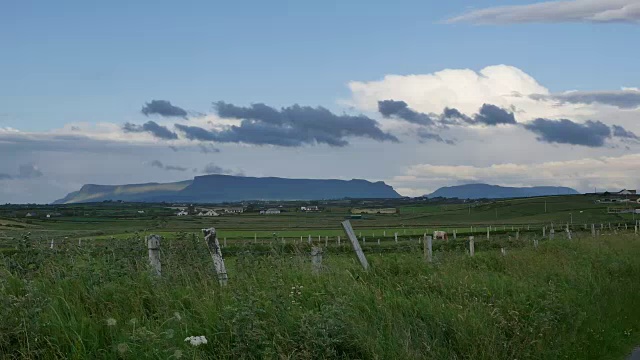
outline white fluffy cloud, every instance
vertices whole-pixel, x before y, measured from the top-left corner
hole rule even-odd
[[[465,14],[449,19],[448,23],[467,22],[481,24],[541,23],[568,22],[582,22],[605,23],[609,22],[640,23],[640,2],[636,0],[574,0],[570,1],[549,1],[540,3],[524,5],[494,7],[471,11]]]
[[[391,99],[405,101],[415,110],[427,113],[441,113],[445,107],[455,108],[468,115],[475,114],[483,104],[487,103],[514,110],[519,121],[527,121],[538,117],[551,118],[567,117],[572,118],[588,117],[594,113],[594,106],[584,106],[584,104],[565,104],[559,106],[530,97],[535,94],[545,98],[551,95],[550,91],[525,72],[513,66],[497,65],[486,67],[477,72],[470,69],[448,69],[429,74],[407,75],[387,75],[382,80],[366,82],[353,81],[348,84],[353,97],[343,102],[362,110],[376,111],[378,101]]]

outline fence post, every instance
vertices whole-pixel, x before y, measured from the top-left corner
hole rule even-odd
[[[311,244],[312,243],[312,239],[310,234],[308,237],[308,243]]]
[[[457,238],[457,232],[454,228],[453,233],[453,237],[455,241]]]
[[[325,247],[328,247],[328,236],[325,236]]]
[[[550,229],[549,235],[549,239],[552,240],[554,239],[555,235],[555,231],[552,227],[552,229]]]
[[[379,237],[377,240],[377,244],[380,245],[380,240]]]
[[[432,236],[425,236],[425,239],[423,248],[425,259],[428,262],[432,262],[433,258],[432,253]]]
[[[596,235],[595,224],[592,223],[591,229],[592,237],[595,237]]]
[[[338,236],[337,241],[338,246],[342,245],[341,244],[341,236]]]
[[[353,248],[361,264],[366,271],[369,266],[368,262],[356,237],[352,227],[349,220],[344,220],[341,224],[347,236],[351,242]]]
[[[475,245],[474,236],[470,236],[469,239],[469,252],[471,257],[473,257],[475,253]]]
[[[568,228],[567,227],[566,232],[568,240],[572,240],[572,234],[570,229]]]
[[[156,276],[161,276],[160,248],[161,241],[161,237],[157,235],[150,235],[147,237],[148,255],[149,259],[152,269]]]
[[[214,264],[214,268],[217,274],[220,285],[227,285],[228,276],[226,270],[215,228],[210,228],[208,229],[203,229],[202,231]]]
[[[545,237],[546,237],[546,226],[543,226],[543,230],[542,228],[543,231],[542,236]]]
[[[516,231],[516,237],[515,235],[516,240],[519,240],[519,231],[520,230]]]
[[[312,267],[314,274],[318,274],[321,270],[322,264],[322,249],[314,246],[311,251],[312,263]]]
[[[490,227],[487,227],[487,240],[490,240]]]
[[[398,242],[398,234],[396,231],[394,234],[394,238],[396,243]]]
[[[502,256],[506,256],[506,252],[505,248],[501,248],[501,252]]]
[[[534,244],[534,248],[537,248],[538,246],[538,240],[536,239],[534,239],[533,244]]]

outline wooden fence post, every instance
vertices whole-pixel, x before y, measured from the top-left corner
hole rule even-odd
[[[469,252],[471,257],[473,257],[475,253],[475,243],[474,236],[470,236],[469,239]]]
[[[555,231],[552,227],[552,229],[550,229],[549,235],[549,239],[552,240],[554,239],[555,235]]]
[[[502,256],[506,256],[506,252],[505,248],[501,248],[501,252]]]
[[[342,245],[341,244],[341,236],[338,236],[337,241],[338,246]]]
[[[457,238],[457,232],[454,228],[453,233],[453,237],[455,241]]]
[[[325,236],[325,247],[328,247],[328,236]]]
[[[312,242],[312,238],[310,234],[308,237],[308,243],[311,244]]]
[[[490,240],[490,227],[487,227],[487,240]]]
[[[344,230],[347,236],[351,242],[353,248],[361,264],[366,271],[369,266],[368,262],[356,237],[352,227],[349,220],[346,220],[341,223]]]
[[[220,247],[215,228],[211,228],[207,229],[203,229],[202,231],[214,264],[214,268],[217,274],[220,285],[227,285],[228,276],[226,270]]]
[[[398,234],[396,231],[394,234],[394,238],[396,243],[398,242]]]
[[[149,261],[153,271],[156,276],[161,276],[160,248],[161,242],[161,237],[157,235],[149,235],[147,238],[148,253]]]
[[[538,246],[538,240],[536,239],[535,238],[533,242],[534,248],[537,248]]]
[[[595,224],[592,223],[591,229],[592,237],[595,237],[596,235]]]
[[[318,274],[321,270],[322,266],[322,250],[320,247],[316,247],[314,246],[311,251],[312,263],[312,267],[314,274]]]

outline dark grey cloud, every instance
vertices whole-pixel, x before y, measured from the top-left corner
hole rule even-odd
[[[481,123],[487,125],[492,126],[500,124],[517,124],[515,117],[513,113],[494,105],[488,104],[483,104],[483,105],[478,113],[474,115],[474,119],[476,123]]]
[[[166,127],[158,124],[153,121],[148,121],[142,125],[138,125],[130,123],[125,123],[122,128],[126,132],[137,132],[135,133],[143,132],[147,132],[158,138],[168,140],[174,140],[178,138],[177,134],[171,131]]]
[[[405,120],[411,123],[429,127],[434,126],[460,125],[471,124],[481,124],[489,126],[493,126],[501,124],[517,124],[513,113],[494,105],[488,104],[483,104],[478,113],[471,117],[463,114],[458,110],[454,108],[445,108],[441,115],[421,113],[409,108],[407,103],[403,101],[389,100],[378,101],[378,110],[385,118],[394,117]]]
[[[623,138],[635,140],[640,140],[640,139],[636,134],[631,131],[627,130],[621,126],[616,125],[612,125],[612,128],[613,136]]]
[[[173,171],[184,171],[188,170],[187,168],[173,165],[167,165],[163,164],[160,160],[153,160],[150,164],[150,166],[155,167],[166,170]]]
[[[529,123],[524,125],[525,128],[539,135],[538,140],[551,143],[579,145],[591,147],[601,147],[605,145],[605,141],[611,137],[612,133],[610,128],[605,124],[599,121],[588,121],[583,124],[577,123],[567,119],[553,120],[539,118]]]
[[[417,134],[420,140],[420,142],[434,141],[451,145],[455,145],[455,141],[447,139],[443,139],[439,134],[432,133],[428,130],[424,128],[420,128],[417,130]]]
[[[180,117],[186,119],[187,115],[187,111],[177,106],[172,105],[169,101],[165,100],[152,100],[151,102],[147,103],[142,107],[141,111],[145,116],[154,115],[158,115],[164,117]]]
[[[19,166],[18,170],[18,174],[12,175],[5,173],[0,173],[0,180],[21,179],[30,179],[39,178],[44,175],[40,169],[34,164],[24,164]]]
[[[221,130],[208,130],[200,127],[175,124],[176,128],[188,138],[193,140],[261,145],[273,145],[289,147],[297,147],[306,145],[323,144],[338,147],[343,147],[349,144],[347,137],[364,137],[379,141],[399,142],[396,137],[381,130],[377,122],[363,115],[335,115],[327,109],[320,107],[315,108],[311,107],[295,105],[278,110],[263,104],[254,104],[249,107],[240,107],[222,102],[218,102],[213,104],[221,118],[229,118],[242,119],[239,126],[234,125]]]
[[[385,118],[396,117],[412,123],[428,126],[435,125],[433,120],[428,114],[417,112],[409,108],[407,103],[403,101],[389,100],[378,101],[378,110]]]
[[[602,104],[609,105],[624,109],[632,109],[640,107],[640,91],[632,90],[622,90],[618,91],[574,91],[565,93],[548,95],[538,94],[529,95],[529,97],[535,100],[543,100],[554,101],[561,104],[567,103],[576,104]]]

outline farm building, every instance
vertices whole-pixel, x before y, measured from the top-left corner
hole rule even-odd
[[[350,211],[354,214],[396,214],[398,209],[394,208],[364,208],[362,209],[353,209]]]
[[[175,215],[180,216],[186,216],[190,214],[186,211],[182,210],[183,211],[180,211]]]
[[[279,214],[282,212],[279,209],[275,208],[270,208],[266,210],[262,210],[261,209],[260,214],[268,215]]]
[[[632,190],[624,189],[619,192],[615,194],[618,195],[636,195],[637,191],[636,190]]]
[[[201,216],[214,217],[221,215],[220,214],[213,210],[209,210],[207,211],[202,211],[197,214],[197,216]]]
[[[30,212],[26,214],[26,217],[33,217],[37,216],[37,213],[34,212]]]

